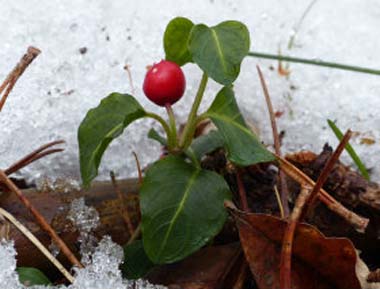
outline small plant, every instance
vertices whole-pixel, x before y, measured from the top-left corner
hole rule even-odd
[[[201,24],[193,24],[189,19],[178,17],[169,22],[164,35],[164,44],[166,59],[154,65],[147,73],[144,84],[144,91],[148,98],[159,106],[165,106],[168,113],[168,122],[155,113],[146,111],[131,94],[112,93],[102,100],[98,107],[90,110],[80,125],[78,133],[81,175],[84,185],[88,186],[97,174],[103,153],[111,142],[122,134],[124,129],[135,120],[146,117],[154,119],[160,123],[166,134],[166,138],[151,130],[148,135],[168,147],[169,155],[151,165],[145,175],[140,192],[140,204],[142,219],[142,245],[132,247],[146,254],[152,264],[171,263],[180,260],[193,253],[209,242],[223,228],[227,215],[223,202],[231,198],[230,189],[223,177],[214,172],[201,168],[200,162],[203,155],[220,147],[224,148],[228,160],[235,166],[245,166],[274,160],[274,156],[263,146],[256,136],[247,126],[238,108],[233,89],[233,84],[239,74],[242,61],[249,54],[250,40],[249,33],[245,25],[237,21],[226,21],[212,27]],[[185,88],[185,79],[180,67],[188,63],[194,63],[201,69],[202,73],[200,84],[192,105],[187,122],[181,134],[178,133],[172,107],[182,96]],[[223,86],[206,112],[199,113],[198,111],[209,77]],[[219,131],[194,139],[194,135],[197,125],[204,119],[210,119]],[[128,255],[136,256],[136,252],[127,251]]]

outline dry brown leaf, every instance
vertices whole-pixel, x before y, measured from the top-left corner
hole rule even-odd
[[[297,225],[293,247],[292,272],[292,288],[316,288],[320,289],[325,288],[349,288],[353,289],[361,287],[355,272],[357,258],[355,249],[350,240],[345,238],[327,238],[314,227],[303,223]],[[236,217],[243,249],[251,270],[260,289],[280,289],[279,274],[280,259],[282,239],[287,223],[285,221],[273,216],[261,214],[250,214],[237,211],[233,211]]]

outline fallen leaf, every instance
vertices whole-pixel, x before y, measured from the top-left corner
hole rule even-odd
[[[293,246],[292,273],[292,288],[316,288],[320,289],[325,288],[348,288],[352,289],[361,287],[355,272],[357,258],[355,249],[350,240],[345,238],[327,238],[319,231],[315,227],[302,223],[297,225]],[[233,213],[236,217],[242,246],[247,260],[250,266],[251,270],[260,289],[280,289],[279,270],[282,240],[287,224],[287,222],[276,217],[262,214],[250,214],[234,210]]]

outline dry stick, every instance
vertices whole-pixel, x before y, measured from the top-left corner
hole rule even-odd
[[[274,186],[274,190],[276,197],[277,202],[279,206],[280,214],[281,218],[283,219],[285,218],[284,211],[281,200],[281,197],[276,185]]]
[[[295,229],[300,218],[302,213],[302,210],[310,195],[311,189],[309,186],[303,186],[299,195],[296,201],[292,212],[289,218],[289,221],[284,234],[282,246],[280,266],[280,288],[285,289],[291,289],[291,263],[292,249]]]
[[[338,146],[326,163],[312,191],[310,196],[310,200],[307,204],[305,209],[304,210],[302,215],[301,218],[303,218],[311,213],[318,198],[319,193],[323,185],[326,181],[331,172],[348,142],[352,135],[352,134],[351,130],[348,130],[340,142]]]
[[[74,278],[64,267],[44,246],[31,232],[12,215],[8,212],[2,208],[0,206],[0,215],[6,218],[23,234],[41,251],[41,253],[45,255],[62,274],[66,277],[68,281],[72,283],[74,282]]]
[[[112,172],[111,170],[110,175],[114,189],[117,194],[120,201],[120,212],[128,228],[128,229],[130,236],[132,236],[134,232],[134,228],[129,215],[128,209],[126,206],[126,200],[124,195],[120,189],[117,182],[115,175],[113,171]]]
[[[25,54],[7,77],[0,87],[0,95],[1,95],[3,91],[7,86],[7,89],[4,94],[0,101],[0,111],[1,111],[6,101],[8,96],[18,79],[23,73],[33,60],[39,55],[41,51],[40,50],[36,48],[31,46],[32,47],[28,47],[26,54]]]
[[[250,211],[248,204],[246,191],[244,185],[242,178],[242,172],[240,168],[237,168],[237,181],[239,196],[240,196],[241,206],[242,210],[248,212]]]
[[[132,75],[128,64],[127,63],[124,67],[124,70],[128,71],[127,72],[128,77],[131,88],[132,94],[136,93],[135,92],[135,89],[133,84]]]
[[[56,244],[58,245],[61,250],[66,256],[69,261],[75,266],[80,267],[78,268],[83,268],[83,266],[63,241],[40,213],[30,202],[23,194],[19,188],[12,182],[2,170],[0,170],[0,182],[4,183],[12,192],[14,192],[21,201],[25,206],[32,214],[36,219],[36,220],[43,230],[45,230]]]
[[[54,141],[46,144],[40,147],[32,152],[21,159],[17,161],[4,171],[5,175],[9,175],[15,172],[29,164],[47,155],[58,152],[63,151],[63,149],[57,149],[45,150],[55,145],[65,143],[63,140],[57,140],[59,141]]]
[[[261,69],[257,64],[257,69],[264,94],[270,118],[274,143],[275,151],[277,155],[281,156],[281,147],[276,121],[274,112],[273,107],[267,86],[263,75]],[[286,178],[284,173],[280,168],[279,173],[279,178],[280,182],[281,192],[280,191],[282,205],[284,212],[284,217],[288,217],[289,215],[288,195],[289,195],[287,183],[286,182]]]
[[[142,171],[141,168],[139,160],[137,154],[134,152],[132,152],[134,156],[135,159],[138,172],[139,185],[141,186],[143,181]]]
[[[280,287],[286,289],[291,289],[291,264],[293,240],[296,227],[311,206],[316,197],[318,196],[321,189],[339,158],[350,138],[352,133],[349,129],[336,149],[325,165],[316,183],[312,189],[309,187],[302,187],[301,192],[297,199],[286,229],[284,235],[281,255],[280,274]]]
[[[323,189],[321,189],[318,197],[329,209],[337,214],[343,218],[355,228],[358,232],[364,232],[364,231],[368,224],[369,220],[360,216],[346,208]],[[311,178],[306,175],[287,160],[279,156],[277,156],[280,166],[288,176],[298,183],[302,186],[306,186],[315,187],[315,182]]]
[[[127,245],[131,244],[134,241],[140,236],[141,230],[141,219],[140,221],[137,226],[137,227],[131,236],[127,243]],[[137,169],[138,170],[139,186],[141,187],[143,180],[142,172],[139,160],[137,155],[134,151],[133,154],[135,158]]]

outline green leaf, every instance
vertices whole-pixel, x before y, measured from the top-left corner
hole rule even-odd
[[[145,253],[142,240],[137,240],[130,244],[124,246],[124,262],[121,266],[121,270],[124,278],[131,279],[138,279],[143,277],[155,266]]]
[[[225,21],[213,27],[209,27],[203,24],[195,25],[191,31],[189,41],[189,50],[195,63],[213,79],[217,82],[223,85],[229,85],[239,76],[241,62],[248,53],[249,52],[250,42],[249,32],[246,26],[240,22],[236,21]]]
[[[218,131],[212,131],[206,135],[203,135],[194,139],[191,145],[188,149],[187,155],[188,154],[192,154],[192,156],[199,160],[206,154],[215,151],[215,150],[224,146],[224,140]]]
[[[86,116],[80,125],[78,132],[78,137],[80,161],[80,167],[82,179],[85,186],[89,185],[92,179],[97,175],[102,155],[112,140],[121,135],[124,129],[133,121],[146,116],[146,113],[139,103],[130,95],[117,93],[113,93],[102,100],[98,107],[89,110]]]
[[[188,163],[182,158],[178,156],[169,156],[151,165],[147,172],[140,191],[140,204],[142,216],[142,226],[143,240],[145,251],[150,259],[156,264],[171,263],[183,259],[203,246],[220,231],[226,219],[227,215],[224,205],[224,200],[231,198],[228,186],[223,178],[216,173],[198,168]]]
[[[155,129],[151,128],[148,133],[147,137],[158,142],[163,146],[166,146],[167,144],[167,140],[158,133]]]
[[[367,180],[371,179],[370,178],[369,174],[365,166],[358,155],[357,154],[353,147],[348,143],[345,147],[346,150],[351,157],[354,162],[357,166],[363,177]],[[343,138],[343,135],[342,131],[338,128],[334,122],[328,119],[327,121],[329,126],[331,128],[338,139],[340,142]]]
[[[247,126],[240,112],[235,99],[234,93],[231,87],[225,87],[220,90],[211,106],[205,114],[211,119],[218,129],[225,142],[225,147],[227,152],[227,156],[230,161],[238,165],[245,166],[251,165],[257,163],[271,161],[275,159],[272,153],[269,152],[261,143],[256,136]]]
[[[19,267],[15,270],[18,274],[20,283],[28,287],[30,286],[37,285],[51,285],[51,283],[49,279],[45,276],[45,274],[38,269],[30,267]]]
[[[188,49],[188,41],[190,32],[194,25],[193,22],[186,18],[182,17],[177,17],[170,21],[165,31],[164,36],[164,48],[166,55],[166,60],[172,61],[176,63],[181,66],[189,62],[192,62],[192,57]]]

